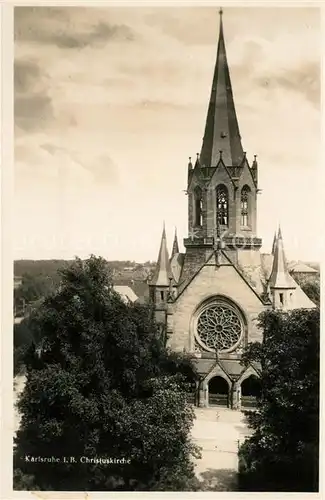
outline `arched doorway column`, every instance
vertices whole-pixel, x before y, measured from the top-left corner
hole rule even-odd
[[[216,381],[211,383],[212,379],[221,379],[220,383],[225,386],[222,391],[223,397],[227,396],[228,407],[232,407],[232,382],[225,372],[221,369],[218,363],[207,375],[202,382],[201,387],[199,394],[200,399],[199,406],[209,407],[214,405],[210,397],[210,404],[209,401],[209,393],[213,392],[217,394],[215,385]]]
[[[240,410],[241,408],[241,387],[240,383],[236,382],[235,381],[233,385],[232,398],[232,409],[236,410]]]

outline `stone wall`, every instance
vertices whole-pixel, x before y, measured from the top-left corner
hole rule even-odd
[[[180,351],[194,352],[193,332],[191,332],[191,320],[197,308],[202,302],[210,297],[218,295],[224,296],[237,305],[242,312],[247,322],[248,342],[262,341],[261,333],[258,329],[256,320],[259,314],[265,307],[258,297],[241,277],[233,266],[229,265],[224,265],[217,267],[214,265],[205,265],[198,274],[191,282],[187,288],[182,292],[173,305],[173,314],[172,319],[173,333],[170,337],[169,342],[170,347],[175,350]]]

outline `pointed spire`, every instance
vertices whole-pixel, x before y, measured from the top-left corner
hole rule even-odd
[[[223,30],[222,9],[219,10],[220,20],[219,39],[217,51],[217,56],[208,110],[201,154],[201,163],[206,165],[207,167],[216,166],[219,159],[219,150],[223,149],[223,159],[226,166],[239,165],[243,157],[243,151],[237,118],[234,103],[231,82],[227,60]]]
[[[284,249],[281,231],[279,226],[278,234],[275,243],[273,264],[271,274],[269,279],[269,283],[271,288],[284,289],[290,289],[294,288],[292,284],[292,280],[289,274]]]
[[[188,170],[192,170],[193,166],[192,164],[191,157],[189,157],[188,168]]]
[[[169,286],[169,278],[172,276],[169,261],[169,256],[167,246],[167,241],[165,227],[165,221],[163,224],[163,229],[158,259],[154,275],[151,281],[151,285],[162,286]]]
[[[175,226],[175,232],[174,239],[173,243],[172,252],[171,258],[173,258],[175,254],[178,254],[179,252],[179,248],[177,234],[177,229]]]
[[[276,246],[277,238],[276,232],[275,230],[274,235],[272,246],[272,249],[271,254],[274,255]]]
[[[195,167],[199,167],[201,166],[200,159],[200,154],[198,153],[196,153],[196,158]]]

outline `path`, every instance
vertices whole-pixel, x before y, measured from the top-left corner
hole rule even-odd
[[[244,420],[244,416],[241,412],[223,408],[195,408],[196,419],[192,431],[193,441],[202,448],[202,458],[196,461],[196,470],[197,476],[202,483],[203,490],[222,491],[236,491],[237,487],[238,455],[237,455],[239,442],[241,444],[249,432]],[[217,420],[217,413],[220,415]]]

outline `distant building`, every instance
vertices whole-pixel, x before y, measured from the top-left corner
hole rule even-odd
[[[220,12],[220,30],[216,61],[201,153],[197,155],[194,165],[189,161],[187,179],[188,221],[188,237],[184,239],[185,253],[180,253],[176,232],[170,259],[167,247],[165,228],[163,230],[156,269],[149,283],[150,300],[154,303],[156,318],[165,332],[168,346],[175,350],[189,353],[196,362],[199,374],[196,403],[203,406],[224,405],[236,409],[258,391],[260,371],[258,364],[244,366],[240,364],[243,349],[249,342],[262,341],[262,333],[259,329],[256,320],[261,312],[269,309],[288,310],[298,308],[315,308],[314,304],[305,294],[289,272],[280,228],[274,238],[272,252],[268,254],[261,254],[262,239],[257,236],[256,221],[257,217],[258,167],[256,154],[251,166],[243,149],[235,108],[226,54],[222,18]]]
[[[290,274],[300,282],[303,281],[312,281],[318,278],[319,276],[319,272],[315,269],[300,261],[296,262],[293,262],[289,264],[289,270]]]
[[[134,292],[131,288],[131,287],[123,285],[114,285],[113,288],[116,292],[120,295],[124,302],[129,303],[133,303],[137,301],[138,299],[137,295]]]

